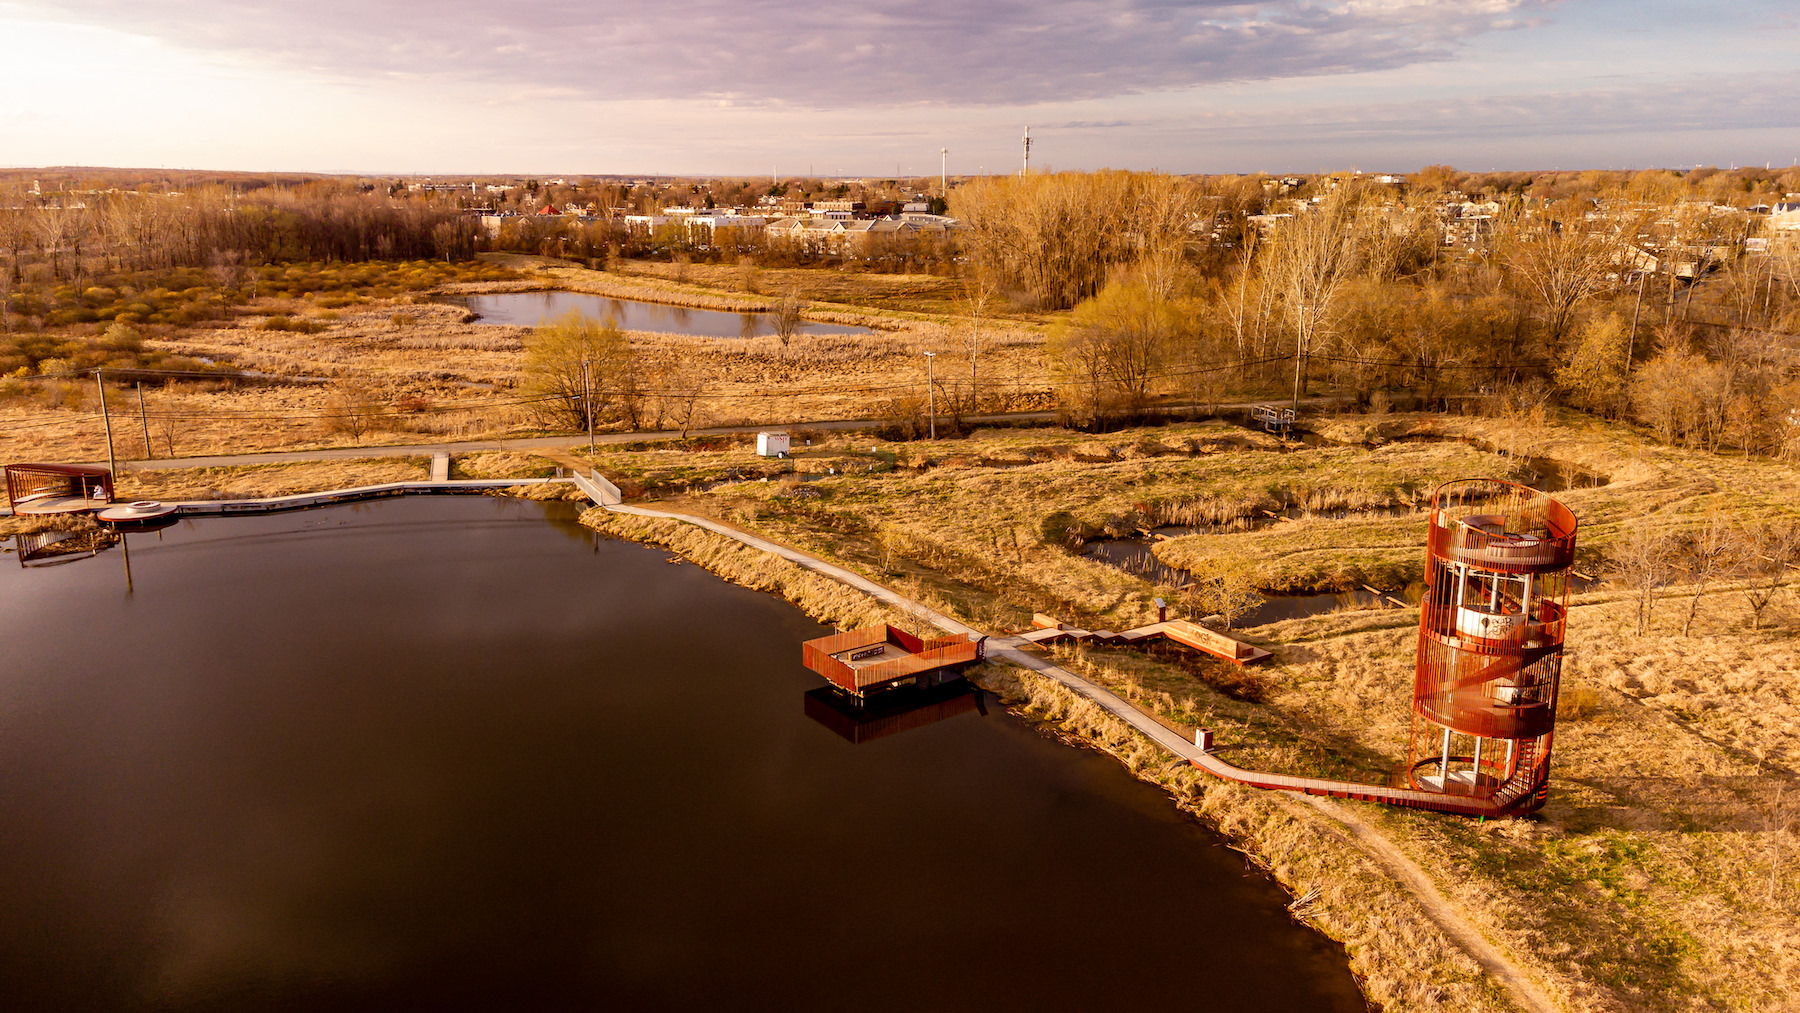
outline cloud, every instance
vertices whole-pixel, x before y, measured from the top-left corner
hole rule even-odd
[[[1311,143],[1477,137],[1506,138],[1586,137],[1654,131],[1678,136],[1729,130],[1783,131],[1800,127],[1800,115],[1789,98],[1800,88],[1800,71],[1781,74],[1727,74],[1693,75],[1617,87],[1411,100],[1374,104],[1319,104],[1283,112],[1244,109],[1171,121],[1165,126],[1243,140],[1273,140],[1301,136]]]
[[[181,47],[343,77],[473,81],[505,90],[524,84],[561,88],[594,99],[730,99],[737,104],[772,103],[807,108],[1022,105],[1182,89],[1217,83],[1379,70],[1446,59],[1475,36],[1525,25],[1558,0],[990,0],[886,0],[824,7],[785,0],[661,0],[620,14],[619,5],[578,0],[449,0],[426,6],[347,0],[192,0],[176,5],[119,0],[20,0],[15,4],[47,18],[109,27]]]

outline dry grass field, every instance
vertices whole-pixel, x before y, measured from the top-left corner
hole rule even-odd
[[[679,507],[775,534],[804,548],[852,560],[892,579],[919,580],[953,612],[1005,626],[1022,627],[1034,611],[1050,611],[1091,628],[1122,629],[1154,620],[1154,597],[1175,595],[1104,563],[1045,541],[1046,526],[1059,524],[1089,537],[1127,535],[1160,525],[1255,521],[1270,526],[1242,533],[1200,535],[1160,542],[1155,549],[1167,561],[1193,569],[1224,557],[1253,570],[1254,585],[1269,591],[1340,590],[1371,581],[1394,591],[1419,578],[1421,528],[1404,513],[1425,503],[1439,476],[1507,474],[1516,463],[1458,440],[1296,449],[1230,423],[1211,421],[1098,435],[1041,429],[979,431],[969,439],[888,443],[862,435],[814,434],[811,447],[798,442],[791,461],[759,460],[745,441],[695,453],[671,447],[600,451],[596,464],[627,484],[656,495],[679,496]],[[1270,523],[1266,512],[1298,513],[1299,519]],[[1358,516],[1375,509],[1404,516]]]
[[[602,446],[592,461],[630,493],[739,526],[833,559],[979,628],[1018,631],[1039,611],[1091,628],[1125,629],[1155,619],[1157,596],[1205,616],[1209,583],[1236,580],[1269,592],[1405,587],[1421,573],[1424,527],[1416,511],[1444,479],[1522,474],[1548,460],[1601,478],[1560,495],[1582,519],[1578,568],[1604,578],[1618,549],[1639,532],[1689,534],[1716,513],[1739,525],[1800,515],[1800,468],[1653,445],[1626,428],[1571,415],[1524,423],[1478,416],[1387,414],[1323,418],[1314,427],[1336,444],[1298,448],[1219,420],[1095,435],[1051,429],[983,430],[963,439],[905,440],[798,429],[791,460],[759,459],[743,437]],[[1536,818],[1485,823],[1348,803],[1434,876],[1437,886],[1569,1010],[1800,1010],[1786,994],[1800,970],[1800,596],[1784,588],[1752,624],[1744,586],[1719,581],[1694,605],[1691,587],[1665,587],[1642,636],[1632,590],[1604,584],[1574,598],[1551,802]],[[797,285],[818,318],[873,326],[873,336],[719,339],[632,333],[647,371],[672,362],[704,366],[705,424],[920,417],[926,350],[940,351],[938,379],[950,381],[968,338],[955,287],[943,279],[634,263],[605,273],[512,257],[514,277],[381,298],[268,296],[234,316],[159,333],[157,351],[307,380],[234,386],[200,379],[145,393],[150,447],[157,457],[534,434],[541,423],[516,400],[524,329],[482,325],[430,297],[455,291],[555,288],[721,309],[753,309]],[[1404,759],[1417,609],[1344,609],[1257,627],[1244,635],[1276,652],[1273,664],[1248,671],[1171,651],[1078,649],[1061,658],[1177,729],[1212,728],[1234,764],[1380,782]],[[1049,729],[1105,750],[1223,829],[1306,902],[1295,912],[1344,942],[1371,998],[1388,1009],[1507,1010],[1511,1003],[1332,822],[1304,803],[1166,767],[1155,750],[1086,703],[1026,673],[992,667],[981,678]],[[737,581],[784,595],[831,623],[917,623],[821,577],[690,526],[590,512],[585,520],[608,533],[664,544]],[[0,461],[105,459],[93,382],[0,380]],[[122,474],[122,496],[165,499],[271,495],[424,476],[421,457]],[[1042,407],[1042,321],[1019,315],[982,329],[982,375],[997,393],[983,408]],[[1070,550],[1070,544],[1169,525],[1207,528],[1153,543],[1157,558],[1200,578],[1184,591]],[[455,478],[545,475],[551,462],[525,453],[459,455]],[[121,458],[147,452],[133,392],[109,397]],[[389,408],[353,433],[331,413],[347,402]],[[279,317],[306,327],[267,329]]]
[[[629,265],[630,274],[590,271],[530,257],[503,256],[511,281],[447,282],[432,289],[373,297],[321,292],[263,297],[221,319],[162,329],[146,343],[150,352],[294,379],[241,385],[197,377],[145,388],[142,412],[135,391],[114,389],[108,396],[119,457],[130,460],[146,455],[146,441],[157,457],[493,438],[539,433],[542,423],[517,390],[527,328],[471,322],[463,308],[434,300],[479,291],[559,289],[728,311],[766,309],[771,297],[732,291],[735,269],[691,265],[696,282],[679,283],[661,276],[666,265]],[[856,418],[892,418],[907,425],[924,419],[928,351],[936,351],[942,409],[967,396],[969,349],[974,333],[940,278],[771,269],[764,273],[809,298],[809,318],[872,327],[875,333],[857,336],[798,334],[785,346],[776,337],[718,338],[631,331],[646,397],[642,422],[649,428],[676,428],[670,392],[698,395],[694,427]],[[106,436],[92,379],[48,380],[0,377],[0,460],[104,460]],[[1040,353],[1044,328],[1033,319],[985,319],[978,335],[981,410],[1044,408],[1050,403]],[[377,414],[351,428],[328,416],[349,404]],[[686,371],[678,382],[665,379],[677,366]]]
[[[1607,551],[1635,526],[1691,532],[1715,510],[1740,521],[1792,516],[1800,504],[1800,474],[1792,466],[1651,446],[1621,427],[1567,420],[1532,426],[1472,417],[1345,416],[1320,428],[1338,439],[1376,444],[1290,450],[1225,423],[1186,424],[1101,436],[1047,430],[982,432],[967,440],[899,443],[819,435],[791,461],[761,461],[742,443],[689,452],[666,448],[604,450],[598,466],[676,508],[703,513],[827,556],[986,629],[1021,628],[1033,610],[1115,630],[1151,618],[1156,585],[1045,540],[1045,520],[1065,512],[1085,534],[1284,510],[1299,516],[1252,531],[1192,535],[1158,544],[1165,560],[1196,566],[1237,559],[1271,590],[1417,578],[1424,528],[1414,515],[1359,517],[1356,511],[1419,505],[1441,479],[1507,473],[1522,463],[1481,446],[1578,465],[1608,481],[1562,494],[1583,520],[1581,566],[1605,575]],[[1800,977],[1800,598],[1786,588],[1753,631],[1742,584],[1717,584],[1700,601],[1691,635],[1681,635],[1693,588],[1678,583],[1662,590],[1647,635],[1636,635],[1633,592],[1604,584],[1574,599],[1551,803],[1535,818],[1482,822],[1345,802],[1390,838],[1555,1000],[1568,1010],[1796,1009],[1786,987]],[[1243,766],[1381,782],[1405,759],[1417,609],[1340,610],[1251,629],[1247,636],[1277,652],[1273,664],[1250,672],[1169,651],[1084,648],[1061,652],[1063,663],[1116,690],[1174,728],[1214,728],[1229,760]],[[1091,706],[1026,673],[992,670],[983,679],[1060,732],[1107,751],[1228,831],[1299,896],[1319,891],[1299,913],[1345,942],[1372,998],[1390,1009],[1511,1009],[1508,1001],[1319,813],[1295,800],[1161,767],[1156,751]],[[749,556],[707,565],[759,573],[753,580],[836,622],[872,619]],[[677,546],[702,536],[595,513],[596,527]]]

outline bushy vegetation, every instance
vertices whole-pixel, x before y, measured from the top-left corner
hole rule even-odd
[[[98,366],[124,370],[172,370],[202,372],[217,368],[193,358],[148,348],[140,331],[125,322],[115,322],[95,336],[63,336],[41,333],[0,335],[0,376],[26,377],[34,375],[74,377]]]
[[[1350,175],[1261,185],[1247,195],[1244,180],[1178,179],[1157,174],[1108,172],[985,179],[955,192],[952,209],[970,226],[963,242],[982,285],[1031,305],[1075,310],[1046,348],[1069,418],[1098,428],[1134,417],[1160,397],[1206,401],[1219,386],[1301,398],[1322,389],[1369,403],[1401,397],[1439,405],[1449,394],[1498,394],[1547,406],[1559,401],[1609,418],[1629,416],[1666,440],[1698,447],[1800,456],[1800,248],[1792,233],[1761,233],[1761,220],[1743,207],[1759,190],[1703,187],[1698,191],[1737,203],[1692,202],[1697,193],[1678,177],[1603,176],[1495,196],[1445,191],[1460,176],[1439,166],[1405,190]]]

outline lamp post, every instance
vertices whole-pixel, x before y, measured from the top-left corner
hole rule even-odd
[[[928,366],[928,410],[930,439],[935,440],[935,406],[934,363],[935,351],[927,351],[923,353],[927,358]]]
[[[154,455],[147,423],[147,411],[144,400],[141,383],[139,381],[136,386],[137,397],[140,409],[140,419],[142,427],[145,449],[145,459],[153,459]]]
[[[109,473],[109,485],[116,485],[118,477],[117,462],[114,449],[113,432],[110,422],[110,416],[103,383],[103,368],[97,367],[94,372],[95,379],[104,421],[107,444]]]

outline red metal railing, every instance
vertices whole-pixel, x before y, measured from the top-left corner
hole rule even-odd
[[[858,693],[938,669],[969,664],[979,660],[980,644],[963,636],[954,635],[925,639],[893,627],[883,625],[853,629],[806,642],[802,646],[802,663],[845,690]],[[891,660],[861,666],[851,665],[835,656],[882,644],[891,644],[904,654]]]
[[[53,497],[80,497],[111,500],[113,496],[113,476],[107,468],[36,463],[30,464],[23,463],[4,466],[6,490],[9,501],[15,506],[35,499]]]
[[[1568,575],[1573,565],[1577,523],[1571,511],[1543,492],[1496,480],[1461,480],[1443,485],[1434,493],[1427,545],[1427,590],[1422,606],[1416,662],[1409,772],[1413,786],[1447,794],[1484,798],[1518,812],[1537,808],[1545,799],[1567,613]]]

